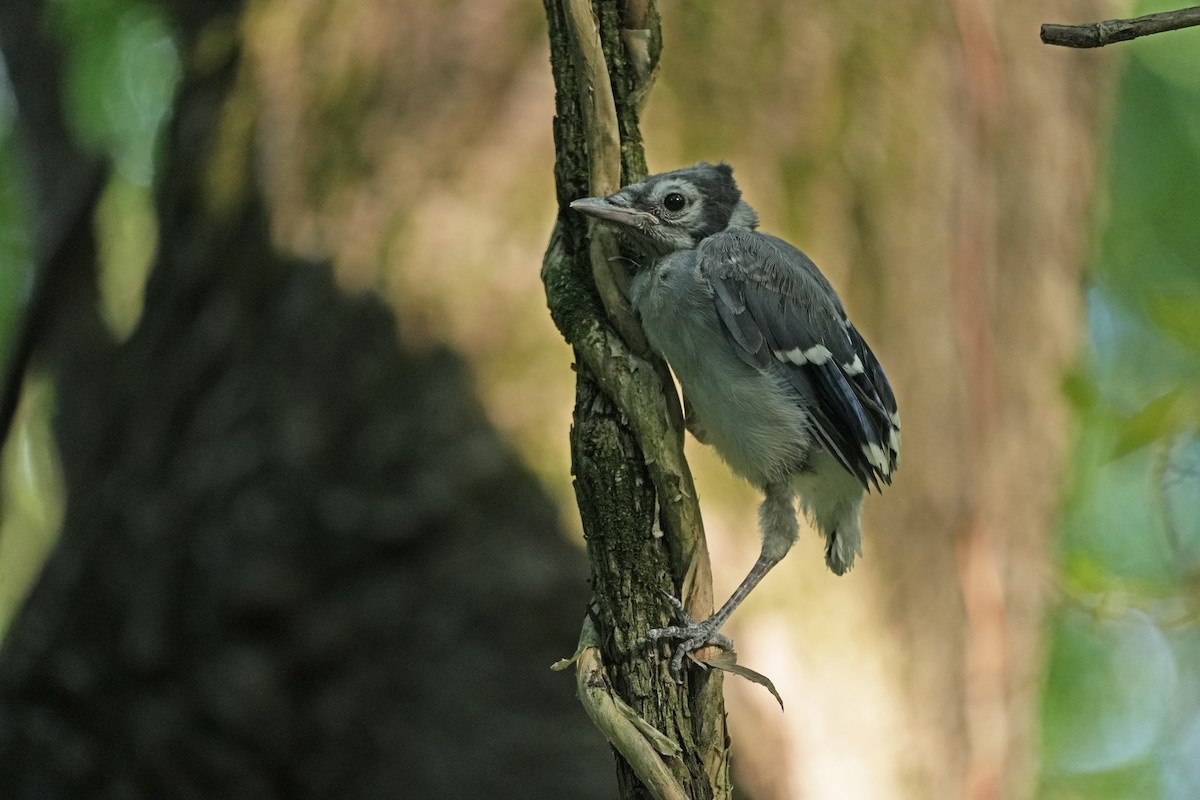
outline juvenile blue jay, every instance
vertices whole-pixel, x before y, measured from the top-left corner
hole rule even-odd
[[[849,319],[834,289],[806,255],[780,238],[757,232],[758,215],[743,199],[728,164],[702,164],[652,176],[605,197],[574,200],[571,208],[615,226],[636,255],[630,298],[652,347],[666,359],[682,385],[689,429],[703,442],[710,443],[735,472],[764,492],[759,511],[762,547],[757,561],[726,603],[709,619],[695,623],[672,597],[681,624],[648,632],[650,640],[678,640],[670,668],[678,676],[684,655],[708,643],[732,646],[719,630],[738,605],[788,551],[797,537],[796,498],[825,540],[825,562],[836,575],[845,574],[861,551],[860,507],[865,491],[890,482],[899,460],[900,422],[894,395],[879,362]]]

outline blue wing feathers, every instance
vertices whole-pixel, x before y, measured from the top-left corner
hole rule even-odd
[[[867,489],[889,482],[897,461],[895,428],[897,424],[895,396],[878,360],[847,317],[835,293],[813,263],[803,253],[779,239],[750,231],[732,229],[711,238],[701,248],[701,265],[714,289],[714,303],[728,340],[745,363],[762,370],[780,370],[797,393],[797,400],[811,413],[816,440]]]
[[[770,353],[766,350],[763,333],[751,315],[747,313],[746,305],[740,291],[723,281],[714,281],[714,299],[718,314],[727,332],[738,346],[736,350],[741,359],[751,366],[762,369],[768,366]]]

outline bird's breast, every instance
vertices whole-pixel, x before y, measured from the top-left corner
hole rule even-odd
[[[810,445],[806,412],[786,380],[772,370],[758,370],[744,363],[734,352],[721,327],[708,283],[695,267],[694,259],[668,258],[665,263],[638,276],[633,285],[633,301],[650,344],[671,365],[710,443],[739,475],[758,486],[781,480],[805,463]]]

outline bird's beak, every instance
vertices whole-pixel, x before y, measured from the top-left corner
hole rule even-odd
[[[570,203],[571,208],[584,214],[600,220],[625,226],[643,229],[648,226],[658,224],[659,220],[650,213],[619,205],[606,198],[589,197],[577,200]]]

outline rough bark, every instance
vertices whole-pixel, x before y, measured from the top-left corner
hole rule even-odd
[[[607,313],[595,284],[606,281],[609,258],[597,258],[583,219],[566,209],[571,199],[612,190],[645,174],[637,108],[658,58],[658,21],[654,4],[629,4],[608,0],[592,3],[606,72],[592,73],[600,54],[581,54],[580,32],[591,20],[570,17],[588,3],[546,2],[556,91],[555,143],[558,219],[543,269],[549,306],[557,326],[575,350],[578,377],[571,445],[576,494],[592,567],[596,625],[611,687],[647,722],[680,747],[664,759],[686,797],[707,798],[729,794],[728,757],[720,673],[691,670],[683,683],[676,686],[666,669],[666,649],[647,646],[645,632],[668,621],[660,593],[682,594],[701,618],[712,609],[708,561],[690,476],[681,454],[682,434],[678,404],[664,367],[638,348],[635,332],[622,339],[609,320],[620,316],[619,300],[610,299]],[[628,761],[618,758],[618,778],[624,798],[652,796]],[[597,111],[587,108],[592,93],[606,90],[611,84],[615,119],[596,119]],[[645,32],[648,58],[637,64],[620,33],[634,27]],[[619,158],[605,165],[597,147],[619,147]],[[604,142],[600,125],[617,141]],[[614,180],[617,185],[597,186],[597,180]]]
[[[595,735],[570,694],[570,684],[547,669],[577,628],[584,602],[581,558],[557,531],[555,509],[484,418],[459,359],[442,347],[415,353],[398,343],[391,315],[377,297],[344,295],[323,266],[292,260],[274,251],[258,186],[253,128],[232,18],[219,18],[214,4],[177,4],[188,73],[171,130],[157,204],[161,243],[138,327],[123,344],[106,337],[95,306],[91,214],[80,213],[59,248],[65,273],[38,349],[57,387],[56,429],[68,498],[61,538],[0,649],[0,795],[16,798],[151,798],[606,797],[613,785]],[[31,93],[45,73],[13,75]],[[204,60],[190,49],[203,32],[210,36]],[[59,134],[24,118],[33,138]]]

